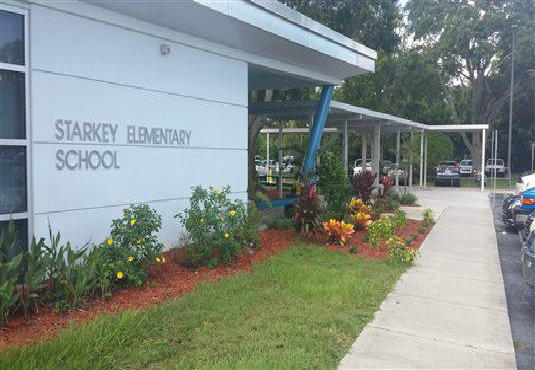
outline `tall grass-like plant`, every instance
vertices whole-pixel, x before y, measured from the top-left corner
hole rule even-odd
[[[303,235],[308,235],[315,232],[317,228],[321,226],[321,213],[323,210],[320,200],[318,196],[317,189],[315,184],[308,183],[304,186],[296,203],[294,209],[293,221],[297,231]]]
[[[42,301],[42,295],[46,285],[45,283],[48,259],[45,253],[45,243],[44,239],[41,239],[37,242],[34,236],[28,252],[24,256],[24,263],[25,267],[24,278],[24,284],[21,290],[21,301],[25,315],[32,313],[38,312],[39,305]]]

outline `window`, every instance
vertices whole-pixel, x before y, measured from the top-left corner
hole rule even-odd
[[[24,19],[24,15],[13,12],[2,10],[0,12],[0,62],[19,65],[25,65],[25,44]]]
[[[0,70],[0,139],[25,139],[26,135],[25,130],[26,123],[25,112],[26,107],[25,102],[25,74],[21,72],[5,70]]]
[[[9,223],[13,220],[17,237],[17,244],[19,248],[26,248],[31,234],[30,199],[28,195],[29,173],[29,158],[28,119],[27,115],[28,103],[28,86],[27,48],[26,31],[27,27],[26,12],[3,4],[0,13],[0,235],[6,237]]]

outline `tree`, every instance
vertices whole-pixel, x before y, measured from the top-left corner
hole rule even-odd
[[[417,48],[422,50],[434,60],[436,72],[444,91],[446,101],[454,123],[485,123],[493,126],[509,96],[508,75],[502,69],[510,64],[510,42],[510,32],[512,24],[518,20],[513,17],[516,8],[520,6],[527,8],[531,0],[462,0],[416,1],[407,2],[406,8],[409,22],[407,29],[412,35]],[[472,142],[464,132],[461,137],[470,152],[475,168],[481,167],[481,137],[479,133],[472,134]],[[514,91],[519,91],[529,82],[525,74],[520,73],[514,85]],[[527,24],[519,25],[519,35],[527,32]]]

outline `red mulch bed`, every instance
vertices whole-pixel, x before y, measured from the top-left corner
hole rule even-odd
[[[151,282],[139,288],[126,288],[115,291],[112,297],[106,300],[98,299],[93,299],[89,301],[86,309],[69,311],[62,314],[57,313],[51,308],[42,307],[38,314],[27,317],[22,315],[9,318],[8,325],[0,333],[0,351],[17,346],[27,345],[56,334],[62,329],[73,323],[78,324],[89,320],[100,314],[129,309],[139,309],[189,293],[202,281],[216,281],[237,273],[249,270],[255,262],[260,262],[290,247],[294,242],[296,235],[295,230],[265,230],[260,233],[262,247],[258,250],[253,250],[239,257],[231,266],[221,266],[211,269],[204,267],[192,270],[173,262],[180,258],[180,251],[171,251],[166,253],[167,263],[160,265],[151,272]]]
[[[364,258],[369,259],[385,260],[388,256],[388,248],[385,242],[381,242],[377,248],[372,247],[366,242],[361,241],[363,236],[367,235],[367,231],[361,230],[353,234],[347,246],[343,247],[336,245],[329,245],[328,249],[332,251],[341,251],[347,254],[350,254],[349,250],[351,246],[356,247],[358,252],[354,255]],[[413,234],[417,236],[411,244],[411,247],[419,249],[431,229],[429,226],[426,230],[425,233],[421,234],[417,231],[421,221],[411,220],[406,220],[406,224],[404,228],[395,233],[396,235],[405,239]],[[322,236],[324,244],[327,241],[326,237]]]

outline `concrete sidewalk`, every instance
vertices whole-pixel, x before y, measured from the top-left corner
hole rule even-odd
[[[487,194],[467,189],[436,189],[417,193],[419,203],[425,208],[431,208],[438,217],[437,223],[422,246],[421,256],[414,266],[401,277],[393,292],[389,294],[377,312],[373,321],[366,326],[340,364],[338,369],[371,368],[507,368],[516,369],[516,365],[491,209]]]

